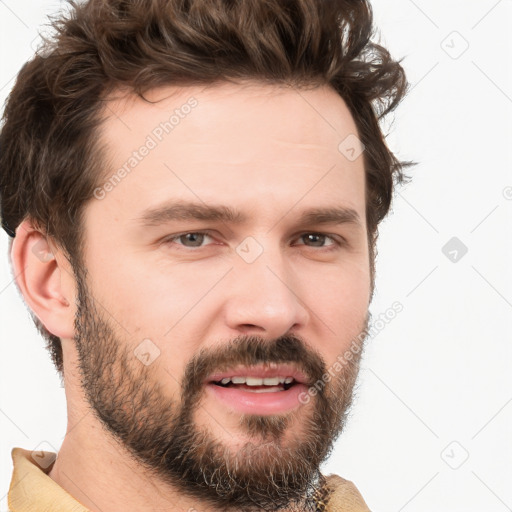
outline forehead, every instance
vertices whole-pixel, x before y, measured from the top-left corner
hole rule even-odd
[[[199,142],[207,142],[217,135],[215,145],[223,144],[230,147],[230,153],[237,153],[237,148],[233,140],[252,140],[254,145],[263,140],[266,144],[274,142],[277,146],[280,142],[307,143],[317,142],[327,148],[337,147],[340,137],[349,134],[357,134],[355,123],[344,101],[334,89],[327,85],[306,89],[282,85],[246,81],[239,83],[220,82],[206,86],[163,87],[146,92],[143,99],[134,94],[118,92],[108,97],[104,113],[104,135],[109,142],[122,148],[133,141],[131,135],[146,133],[158,139],[173,132],[172,140],[169,136],[165,142],[192,142],[190,135]],[[222,134],[229,134],[229,139],[222,139]],[[262,128],[267,128],[267,138]]]
[[[278,206],[289,208],[294,202],[313,203],[324,200],[353,207],[364,218],[360,202],[364,195],[364,171],[363,158],[347,158],[344,146],[358,140],[355,123],[343,99],[329,86],[304,89],[251,82],[237,84],[223,83],[206,86],[164,87],[147,92],[144,100],[132,94],[117,94],[112,96],[106,105],[101,137],[108,151],[108,169],[98,184],[108,189],[101,208],[111,207],[110,213],[123,210],[128,200],[132,209],[142,209],[174,197],[205,202],[237,204],[241,209],[249,205],[265,204],[267,211]]]

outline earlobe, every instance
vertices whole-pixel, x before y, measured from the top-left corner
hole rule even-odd
[[[74,301],[72,297],[68,297],[70,291],[63,288],[63,279],[69,281],[68,271],[64,264],[65,259],[59,251],[52,248],[48,239],[42,232],[34,228],[30,221],[25,220],[18,226],[11,250],[12,264],[16,282],[25,301],[29,307],[49,332],[61,338],[74,338]]]

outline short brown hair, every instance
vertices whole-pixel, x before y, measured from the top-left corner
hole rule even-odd
[[[6,104],[0,136],[0,193],[2,226],[12,237],[21,221],[28,218],[66,251],[72,263],[78,264],[83,247],[82,218],[84,207],[104,173],[100,171],[105,164],[100,146],[99,129],[102,109],[109,94],[119,88],[127,88],[141,96],[150,89],[165,85],[191,85],[252,79],[274,84],[285,84],[300,88],[329,84],[341,95],[351,112],[363,144],[367,194],[366,207],[373,284],[375,246],[378,225],[388,212],[392,197],[394,181],[404,181],[404,166],[388,148],[378,121],[396,107],[405,93],[407,82],[400,63],[393,60],[386,49],[372,41],[373,33],[372,9],[367,0],[94,0],[83,3],[70,0],[70,13],[53,21],[55,34],[21,70]],[[63,372],[61,339],[49,333],[34,316],[37,327],[46,339],[58,372]]]

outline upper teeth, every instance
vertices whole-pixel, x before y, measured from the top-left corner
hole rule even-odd
[[[230,378],[226,377],[221,380],[221,384],[225,385],[231,382],[234,384],[245,384],[249,386],[262,386],[260,385],[276,386],[280,384],[289,384],[294,381],[294,377],[273,377],[261,378],[251,377],[235,376]]]

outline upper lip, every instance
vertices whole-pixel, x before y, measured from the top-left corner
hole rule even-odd
[[[277,377],[292,377],[298,383],[307,384],[308,380],[307,376],[295,366],[290,364],[267,364],[269,365],[246,366],[239,366],[213,373],[206,379],[206,383],[215,382],[219,382],[223,379],[239,376],[244,377],[266,378]]]

